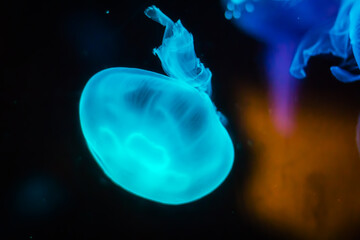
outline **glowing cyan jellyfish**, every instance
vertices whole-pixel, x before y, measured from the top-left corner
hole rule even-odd
[[[335,66],[331,67],[332,74],[339,80],[343,82],[351,82],[360,80],[360,73],[359,69],[360,59],[360,1],[356,0],[343,0],[336,19],[328,25],[310,31],[304,38],[300,44],[291,66],[290,71],[293,76],[297,78],[306,78],[305,68],[308,64],[309,59],[314,56],[322,54],[331,54],[342,59],[343,60],[340,66]]]
[[[145,13],[148,17],[166,27],[162,45],[153,51],[161,61],[164,70],[168,76],[144,70],[132,68],[112,68],[106,69],[94,75],[86,85],[80,100],[80,119],[82,130],[90,150],[98,163],[109,178],[118,185],[132,193],[150,200],[166,204],[182,204],[196,200],[210,193],[222,183],[231,170],[234,158],[234,151],[231,139],[221,121],[223,117],[216,109],[210,98],[211,90],[211,72],[199,60],[195,54],[192,35],[185,29],[179,20],[175,23],[154,6],[147,8]]]
[[[243,31],[260,41],[266,44],[266,48],[264,52],[264,63],[269,84],[270,94],[270,107],[272,110],[273,121],[278,131],[284,135],[292,133],[298,82],[289,73],[289,69],[299,41],[308,30],[315,25],[319,24],[335,17],[338,4],[338,0],[222,0],[225,10],[225,18],[230,20]]]

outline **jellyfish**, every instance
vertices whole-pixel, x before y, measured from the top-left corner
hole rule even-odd
[[[163,13],[155,5],[145,9],[145,15],[165,27],[162,45],[152,52],[159,57],[166,75],[140,69],[119,67],[105,69],[95,74],[87,83],[82,93],[79,108],[81,128],[89,149],[97,162],[108,177],[116,184],[129,192],[146,199],[164,204],[177,205],[191,202],[201,198],[215,190],[225,179],[231,170],[234,159],[234,150],[232,141],[223,123],[225,118],[216,108],[211,100],[211,71],[200,62],[195,53],[192,34],[185,29],[180,20],[174,22]]]
[[[328,21],[336,17],[336,11],[338,4],[338,0],[236,0],[222,0],[225,8],[225,18],[231,21],[244,32],[250,35],[265,45],[263,56],[263,62],[266,72],[266,77],[269,83],[269,100],[274,124],[279,133],[286,135],[291,134],[294,125],[293,121],[295,109],[295,104],[297,93],[298,81],[289,74],[289,69],[298,44],[306,32],[315,25]]]
[[[306,77],[305,69],[311,57],[323,54],[330,54],[341,59],[339,66],[332,66],[330,69],[334,77],[340,81],[346,83],[360,80],[360,70],[359,72],[360,56],[360,2],[357,0],[342,0],[335,20],[329,23],[311,30],[303,39],[298,48],[290,69],[291,74],[295,77],[300,79]]]

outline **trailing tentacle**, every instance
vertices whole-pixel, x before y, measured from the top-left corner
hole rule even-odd
[[[180,19],[175,23],[163,13],[156,6],[151,6],[145,10],[146,16],[166,27],[162,44],[160,47],[154,49],[154,54],[158,56],[162,64],[163,69],[169,76],[185,82],[195,88],[210,95],[211,95],[211,71],[203,65],[197,57],[194,49],[193,36],[182,26]]]

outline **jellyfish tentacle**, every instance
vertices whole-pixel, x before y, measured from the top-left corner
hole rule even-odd
[[[155,21],[159,23],[164,26],[166,26],[173,25],[174,23],[172,20],[163,13],[162,13],[160,9],[155,6],[151,6],[147,8],[144,13],[145,13],[146,16]]]
[[[298,48],[290,69],[290,73],[297,78],[305,78],[306,74],[304,70],[307,65],[311,57],[322,54],[330,54],[336,57],[343,59],[341,66],[332,66],[330,70],[337,79],[345,83],[352,82],[360,80],[360,74],[354,71],[359,71],[360,61],[360,1],[350,0],[343,0],[336,19],[331,28],[324,27],[318,32],[311,31],[303,39]]]
[[[167,38],[171,36],[172,32],[171,30],[174,24],[174,22],[168,17],[158,8],[155,6],[150,6],[144,12],[146,16],[156,22],[166,27],[165,31],[164,38]]]
[[[175,23],[157,8],[154,5],[145,10],[145,14],[151,19],[165,26],[165,31],[162,44],[160,47],[154,49],[154,54],[158,56],[162,64],[162,66],[167,75],[173,78],[186,83],[204,93],[211,95],[211,71],[203,65],[197,57],[194,48],[193,36],[183,26],[180,20]]]
[[[310,31],[303,39],[299,45],[291,65],[290,69],[290,73],[296,78],[301,79],[306,77],[305,69],[311,57],[322,54],[331,54],[336,55],[338,51],[334,51],[332,46],[332,42],[328,33],[328,28],[324,28],[319,30],[318,29]]]
[[[334,77],[338,80],[344,83],[348,83],[358,81],[360,80],[360,75],[356,74],[352,74],[351,72],[346,70],[342,68],[337,66],[334,66],[330,68],[330,69]]]

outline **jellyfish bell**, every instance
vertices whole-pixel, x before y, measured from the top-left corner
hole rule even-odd
[[[211,72],[199,60],[195,54],[192,35],[178,22],[174,23],[155,6],[146,9],[145,13],[148,17],[160,23],[166,27],[162,46],[154,50],[155,54],[159,56],[163,67],[168,76],[144,70],[132,68],[111,68],[103,70],[96,74],[89,80],[84,89],[80,101],[80,119],[82,130],[91,153],[106,174],[113,182],[132,193],[150,200],[166,204],[181,204],[194,201],[210,193],[222,183],[231,170],[234,158],[234,151],[232,142],[210,98],[211,90]]]

